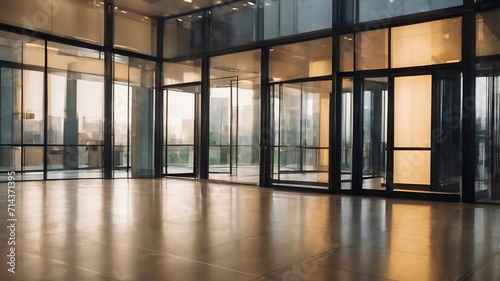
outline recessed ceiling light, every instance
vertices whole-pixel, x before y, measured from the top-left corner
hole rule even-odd
[[[127,11],[123,10],[120,11],[125,14],[127,13]]]
[[[256,4],[255,3],[250,1],[247,3],[252,6]]]
[[[192,0],[183,0],[188,3],[192,3]]]
[[[232,10],[238,10],[238,8],[237,7],[233,7]]]

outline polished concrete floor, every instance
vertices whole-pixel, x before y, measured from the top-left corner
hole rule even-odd
[[[290,192],[231,184],[212,183],[175,179],[156,179],[152,180],[79,180],[16,183],[16,274],[7,272],[7,257],[11,246],[7,245],[7,184],[0,184],[0,280],[47,281],[91,280],[128,281],[181,280],[223,281],[254,280],[272,281],[293,280],[434,280],[438,281],[465,280],[490,281],[500,280],[500,206],[367,198]]]

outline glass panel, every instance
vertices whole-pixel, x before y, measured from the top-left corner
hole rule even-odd
[[[341,151],[341,174],[342,172],[341,181],[350,181],[352,178],[352,144],[353,138],[352,134],[353,126],[352,120],[353,116],[352,110],[353,80],[352,78],[342,78],[342,114],[341,112],[342,119],[341,138],[342,142]],[[351,189],[350,184],[348,185],[342,185],[342,189]]]
[[[389,1],[385,0],[358,0],[359,8],[359,22],[378,20],[398,16],[411,14],[429,11],[462,5],[464,0],[393,0]]]
[[[16,171],[20,171],[22,166],[21,156],[22,151],[22,147],[18,146],[6,146],[2,145],[1,147],[0,145],[0,171],[3,175],[4,172]],[[1,178],[0,176],[0,180],[3,180],[2,176]]]
[[[0,60],[7,61],[22,63],[22,53],[23,41],[21,35],[17,34],[0,31]]]
[[[101,52],[89,49],[76,47],[52,42],[48,42],[48,59],[47,63],[49,68],[57,69],[72,72],[76,72],[104,76],[104,54]]]
[[[195,142],[195,95],[200,93],[199,87],[193,87],[194,89],[185,88],[181,89],[168,89],[167,100],[168,105],[167,110],[167,144],[189,144],[193,145]]]
[[[388,88],[388,79],[384,77],[382,78],[365,78],[363,85],[363,168],[362,172],[365,179],[363,181],[363,188],[368,189],[385,189],[386,169],[387,155],[386,151],[387,145],[387,110]]]
[[[340,39],[340,57],[339,55],[340,63],[340,71],[353,71],[354,69],[354,34],[350,33],[352,34],[349,34],[341,35],[339,41]]]
[[[38,146],[34,147],[25,146],[24,148],[23,163],[23,170],[26,171],[31,171],[35,170],[38,171],[42,171],[43,169],[44,156],[43,153],[43,148],[42,146]]]
[[[44,136],[44,111],[43,107],[44,101],[43,95],[44,83],[44,76],[43,72],[27,70],[23,70],[23,107],[24,111],[23,128],[23,144],[43,144]]]
[[[426,74],[425,76],[395,77],[394,110],[394,121],[395,147],[412,147],[431,148],[431,131],[432,87],[432,76]]]
[[[427,151],[419,150],[413,151],[405,150],[407,151],[398,150],[394,152],[394,183],[397,184],[422,185],[430,185],[431,181],[431,152]]]
[[[319,76],[331,75],[332,71],[332,37],[310,41],[279,46],[272,48],[270,54],[270,73],[272,81],[279,81],[297,78],[303,78]]]
[[[21,144],[21,135],[22,133],[21,124],[23,117],[21,109],[22,101],[22,74],[21,70],[6,68],[1,68],[0,73],[0,144]]]
[[[448,19],[429,22],[393,28],[391,36],[392,56],[392,67],[406,67],[447,63],[452,63],[461,61],[461,46],[462,38],[461,34],[462,22],[461,18]]]
[[[181,17],[166,20],[164,24],[164,34],[163,38],[164,42],[164,57],[169,58],[192,54],[200,52],[205,48],[203,43],[204,39],[202,35],[203,28],[206,18],[205,12],[198,12],[200,13],[195,13]]]
[[[130,165],[130,150],[129,127],[130,112],[129,108],[130,92],[130,88],[128,85],[128,71],[127,66],[123,64],[115,63],[115,72],[113,92],[114,99],[113,100],[113,112],[114,116],[113,121],[114,140],[113,151],[113,160],[115,172],[115,177],[127,177],[127,172]]]
[[[130,158],[132,177],[149,177],[153,175],[153,156],[154,134],[154,89],[155,63],[138,59],[131,58],[129,62],[129,69],[130,105],[130,111],[129,115],[130,119],[130,143],[131,151]]]
[[[324,29],[332,27],[332,0],[317,0],[313,2],[309,0],[264,0],[264,39],[269,39],[277,37],[302,33],[312,31]]]
[[[361,32],[356,34],[356,56],[357,60],[356,69],[359,70],[382,69],[388,68],[388,29],[379,29],[377,30],[367,31]]]
[[[126,10],[122,8],[118,8],[114,10],[115,14],[114,33],[114,47],[117,48],[140,53],[156,56],[157,21],[149,17]],[[136,37],[140,34],[140,40]]]
[[[500,9],[486,12],[478,13],[476,17],[476,55],[479,56],[500,54],[500,28],[498,22],[499,17],[500,19]]]
[[[45,67],[45,42],[41,40],[30,40],[30,42],[24,42],[23,55],[23,63],[26,65],[34,65],[38,66]],[[56,52],[59,50],[55,49],[49,49],[50,52]]]
[[[439,111],[437,114],[437,126],[433,131],[432,135],[433,151],[432,157],[435,180],[433,186],[435,191],[460,193],[462,162],[462,134],[461,130],[462,112],[462,76],[458,75],[441,75],[437,76],[437,81],[438,85],[436,94],[439,107]]]
[[[273,112],[274,118],[274,154],[275,172],[274,178],[280,180],[306,182],[317,188],[327,188],[324,184],[328,182],[329,163],[328,158],[329,134],[329,123],[330,115],[329,111],[330,97],[332,89],[331,81],[310,82],[279,85],[280,92],[275,92]],[[323,183],[319,187],[316,183]]]
[[[301,84],[285,84],[282,88],[280,115],[281,115],[280,134],[280,144],[281,148],[289,146],[293,147],[301,145],[301,103],[302,95]]]
[[[103,41],[103,33],[104,29],[103,24],[104,19],[103,12],[103,1],[73,0],[50,0],[46,1],[30,0],[17,1],[15,0],[3,0],[2,5],[4,8],[0,10],[0,21],[7,23],[32,29],[69,37],[93,43],[102,45]],[[85,24],[80,23],[85,22]]]
[[[211,13],[212,35],[212,48],[224,48],[243,44],[255,41],[256,39],[257,11],[257,5],[255,5],[255,1],[239,1],[234,3],[213,8]]]
[[[49,47],[59,49],[58,53],[49,56],[48,64],[51,70],[48,76],[48,144],[77,145],[103,145],[104,113],[104,79],[102,74],[104,66],[103,61],[99,59],[99,52],[49,42]],[[75,148],[75,159],[78,152]],[[101,74],[100,77],[92,74]]]
[[[52,30],[54,34],[72,37],[83,41],[103,45],[104,29],[104,1],[72,0],[63,1],[59,0],[52,0]]]
[[[189,174],[193,173],[194,165],[194,146],[168,146],[167,149],[167,174]]]
[[[210,65],[211,65],[210,74],[211,80],[210,87],[210,179],[255,183],[259,182],[260,142],[260,51],[257,50],[211,58]]]
[[[20,1],[18,0],[2,0],[2,9],[0,9],[0,21],[7,23],[32,29],[50,32],[52,24],[52,14],[55,9],[59,9],[60,7],[59,3],[53,3],[54,0],[49,1],[27,0]]]
[[[114,157],[115,177],[127,177],[130,168],[132,177],[149,177],[153,175],[153,145],[154,103],[153,99],[154,93],[155,62],[118,56],[115,56],[114,73],[115,77],[114,92]]]
[[[476,181],[475,188],[477,201],[484,201],[500,203],[500,63],[488,65],[477,65],[478,76],[476,79],[476,162]]]
[[[178,63],[163,63],[164,79],[164,85],[169,85],[185,83],[196,82],[201,82],[201,59],[197,59],[195,60],[191,60]]]
[[[91,145],[87,146],[51,146],[47,147],[48,161],[48,170],[53,170],[47,174],[49,179],[86,178],[98,178],[102,177],[103,157],[102,159],[103,147],[101,146],[96,146]]]

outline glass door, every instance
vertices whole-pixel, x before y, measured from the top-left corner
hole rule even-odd
[[[362,125],[363,129],[363,159],[362,161],[363,189],[380,189],[385,190],[386,186],[387,140],[387,123],[388,81],[387,77],[378,77],[374,78],[364,78],[362,86],[363,107],[362,111],[363,117]]]
[[[478,76],[476,79],[476,181],[475,188],[477,201],[500,203],[500,64],[495,64],[478,66]]]
[[[329,165],[328,155],[329,137],[329,127],[330,113],[329,109],[331,90],[331,81],[317,81],[309,82],[271,85],[272,102],[273,142],[273,180],[291,183],[296,182],[307,183],[313,187],[327,188]]]
[[[236,177],[238,174],[238,117],[238,77],[228,77],[230,78],[215,79],[211,81],[210,102],[209,149],[209,171],[211,179],[227,179],[228,175]]]
[[[199,94],[201,89],[198,84],[193,86],[180,86],[168,88],[164,91],[165,95],[165,107],[164,124],[166,124],[164,147],[165,165],[164,173],[167,175],[184,176],[194,177],[197,171],[195,171],[198,155],[198,133],[197,129]]]

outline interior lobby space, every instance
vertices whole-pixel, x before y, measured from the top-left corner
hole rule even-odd
[[[16,274],[6,271],[8,244],[0,244],[0,279],[16,281],[59,280],[131,280],[228,281],[260,280],[264,281],[301,280],[421,280],[425,281],[460,280],[497,280],[500,275],[500,209],[494,205],[481,205],[464,203],[434,202],[368,197],[358,197],[287,191],[252,186],[180,179],[118,179],[114,180],[74,180],[18,183],[17,189],[19,196],[17,208],[18,214],[16,244]],[[7,200],[5,189],[0,189],[0,202],[3,206]],[[6,216],[3,211],[0,215],[3,229]]]
[[[28,281],[107,280],[111,281],[210,280],[304,281],[309,280],[411,280],[434,281],[500,280],[500,0],[0,0],[0,281]]]

